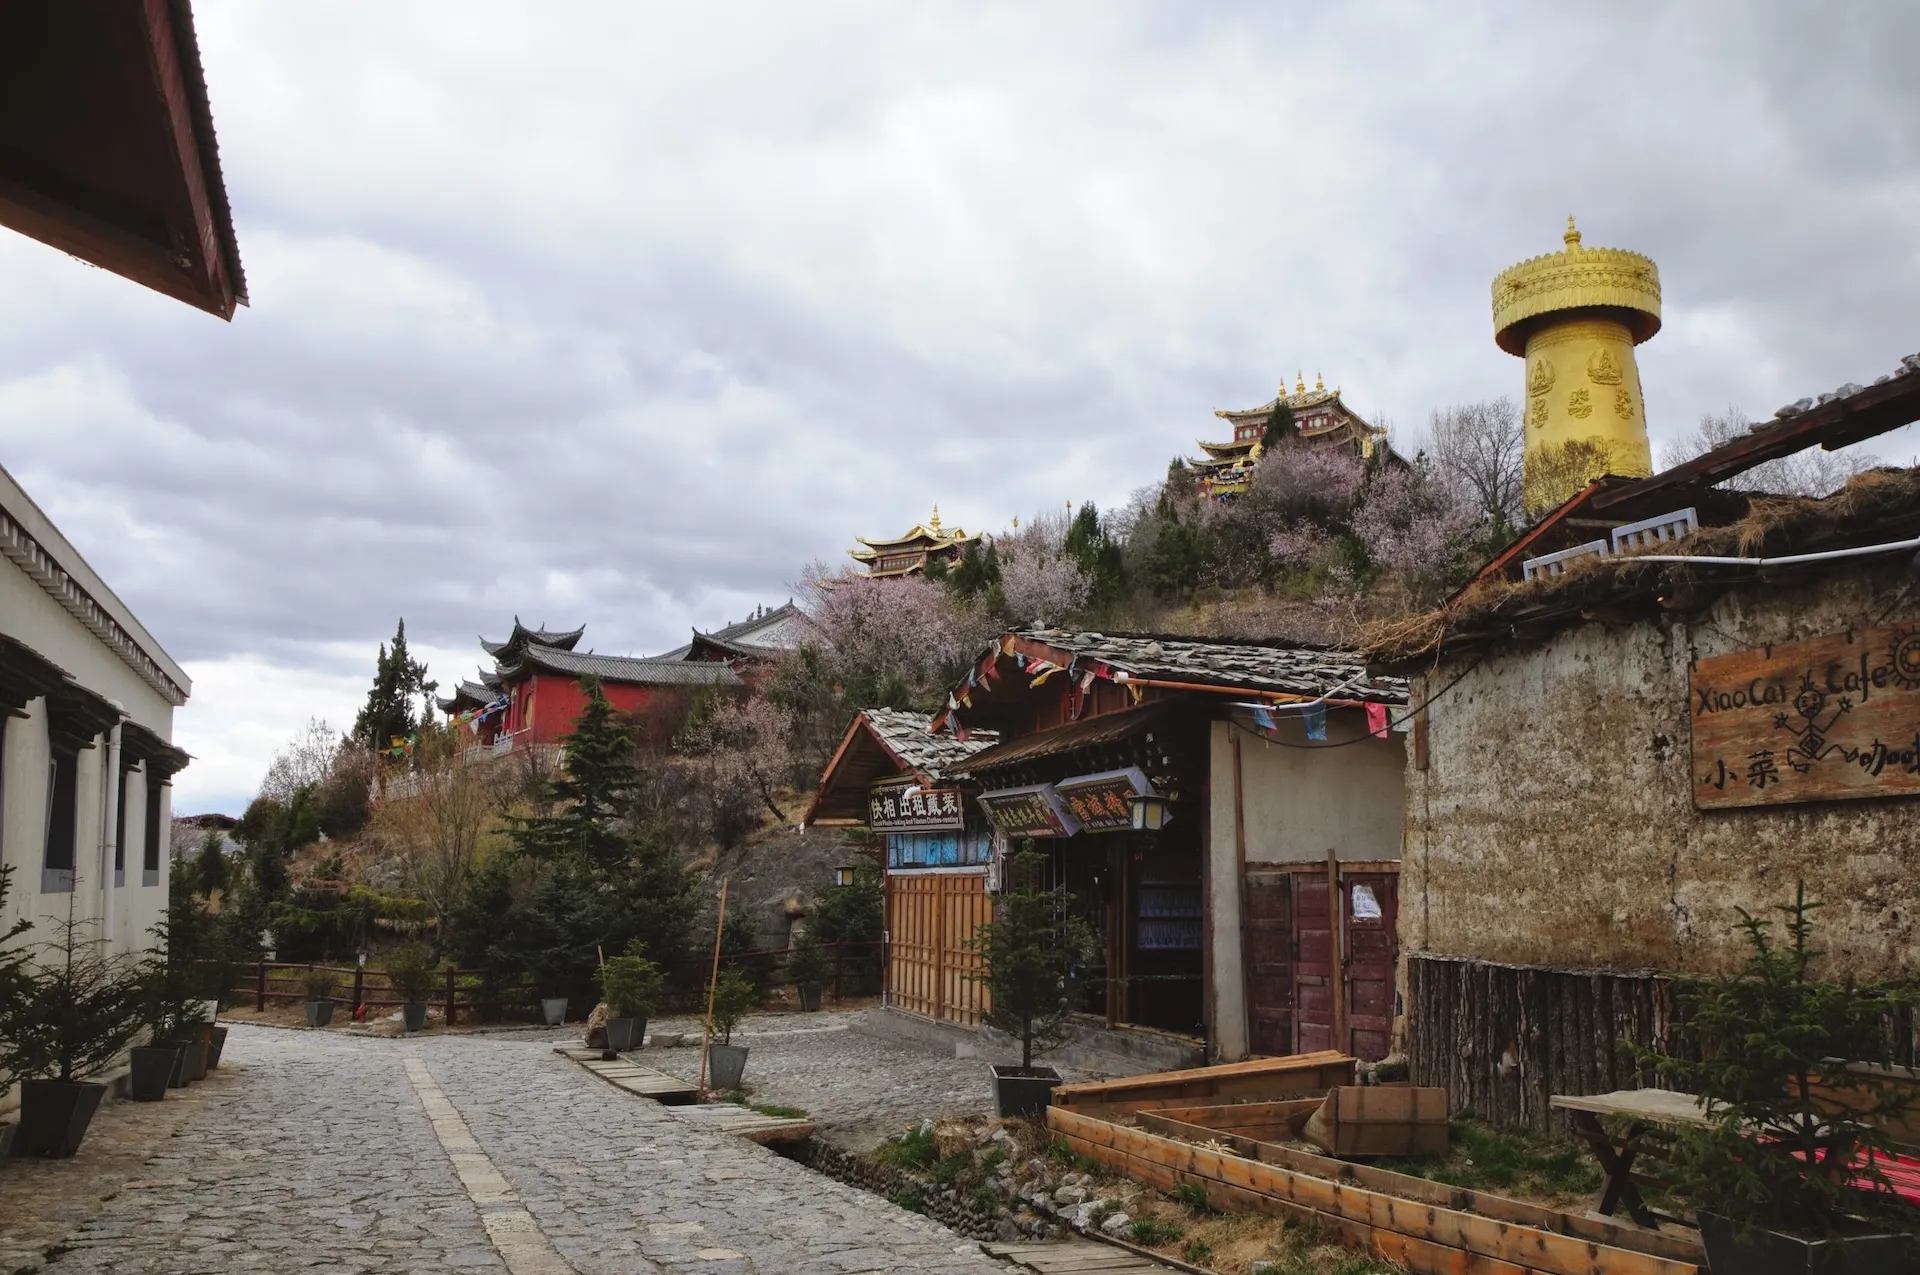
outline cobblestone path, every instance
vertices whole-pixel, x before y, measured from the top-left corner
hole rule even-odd
[[[911,1271],[979,1275],[1005,1269],[947,1230],[736,1138],[688,1127],[651,1102],[622,1093],[550,1051],[560,1035],[542,1033],[384,1040],[234,1026],[225,1051],[225,1082],[129,1182],[67,1241],[71,1247],[45,1267],[51,1275],[197,1273],[509,1272],[513,1275],[625,1275],[657,1271],[710,1275]]]

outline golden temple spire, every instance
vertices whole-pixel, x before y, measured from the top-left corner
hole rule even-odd
[[[1317,370],[1316,375],[1316,383],[1315,388],[1316,392],[1324,392],[1324,382],[1321,374]]]
[[[937,502],[933,507],[931,517],[928,525],[929,529],[937,533],[941,530],[941,524]]]
[[[1568,249],[1578,248],[1583,240],[1575,222],[1574,215],[1569,214],[1567,221],[1567,228],[1563,236],[1563,241]]]
[[[1303,370],[1297,372],[1295,391],[1296,394],[1303,394],[1307,391],[1304,382]]]

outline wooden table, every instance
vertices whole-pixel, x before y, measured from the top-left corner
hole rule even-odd
[[[1655,1212],[1645,1204],[1631,1173],[1641,1153],[1659,1154],[1658,1148],[1647,1145],[1658,1140],[1662,1131],[1686,1125],[1703,1126],[1709,1123],[1697,1096],[1662,1089],[1640,1089],[1581,1096],[1552,1095],[1549,1106],[1569,1113],[1573,1131],[1589,1145],[1607,1175],[1596,1211],[1609,1217],[1623,1209],[1641,1226],[1655,1227],[1662,1221],[1678,1221]],[[1608,1115],[1630,1120],[1624,1134],[1610,1133],[1601,1120]]]

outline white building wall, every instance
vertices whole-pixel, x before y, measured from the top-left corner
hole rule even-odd
[[[1238,733],[1240,748],[1240,814],[1244,819],[1245,862],[1249,865],[1322,862],[1331,848],[1342,862],[1397,862],[1401,856],[1405,803],[1405,747],[1400,733],[1381,739],[1368,738],[1363,711],[1335,710],[1328,714],[1327,741],[1308,741],[1297,715],[1279,714],[1278,742],[1270,742],[1225,720],[1212,723],[1210,745],[1208,901],[1212,960],[1212,1033],[1217,1059],[1230,1062],[1247,1056],[1249,1046],[1239,847],[1236,832],[1233,740]]]

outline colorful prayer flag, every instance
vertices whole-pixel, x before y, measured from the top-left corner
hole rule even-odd
[[[1381,704],[1367,703],[1366,710],[1369,734],[1382,738],[1387,737],[1389,726],[1389,716],[1387,707]]]
[[[1276,731],[1277,725],[1272,713],[1266,706],[1255,706],[1252,710],[1254,721],[1258,729],[1265,733],[1271,734]]]
[[[1327,737],[1326,728],[1327,714],[1324,702],[1316,702],[1304,706],[1302,713],[1302,719],[1307,739],[1314,741],[1325,741]]]

